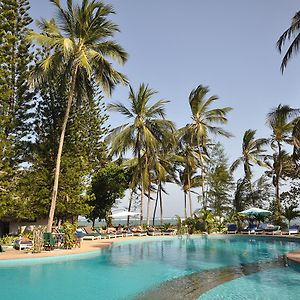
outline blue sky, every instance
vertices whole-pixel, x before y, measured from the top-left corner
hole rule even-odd
[[[115,0],[106,2],[114,6],[116,13],[112,18],[120,27],[122,33],[116,34],[116,39],[128,52],[130,56],[128,62],[120,70],[127,75],[132,86],[136,89],[140,83],[144,82],[159,92],[154,100],[162,98],[170,100],[167,109],[168,118],[176,122],[179,128],[190,121],[190,113],[188,105],[188,96],[191,90],[201,84],[210,86],[211,94],[219,95],[219,106],[230,106],[234,109],[229,115],[229,122],[226,128],[235,135],[229,140],[222,140],[230,162],[237,158],[241,151],[241,141],[244,131],[250,128],[257,129],[257,137],[268,137],[271,131],[265,126],[265,118],[270,109],[282,103],[295,107],[300,107],[300,54],[291,61],[283,75],[280,71],[281,58],[275,46],[277,39],[285,29],[289,27],[291,18],[300,7],[299,1],[293,0],[247,0],[191,0],[187,1],[167,0]],[[179,188],[170,185],[165,202],[166,216],[183,215],[183,196]],[[47,0],[30,0],[32,18],[37,19],[41,17],[48,18],[54,14],[52,4]],[[119,87],[106,102],[119,101],[126,103],[128,92],[127,87]],[[113,127],[119,125],[125,121],[115,113],[109,120]],[[200,206],[195,203],[194,207]]]

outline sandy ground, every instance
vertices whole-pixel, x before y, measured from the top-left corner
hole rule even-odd
[[[92,241],[90,240],[86,240],[82,241],[82,244],[80,248],[75,248],[71,250],[58,249],[53,251],[44,251],[41,253],[37,253],[33,254],[28,250],[21,250],[21,251],[13,249],[5,249],[6,252],[0,253],[0,260],[5,260],[29,258],[51,257],[56,256],[63,256],[73,254],[77,254],[91,252],[96,251],[102,248],[110,246],[113,242],[126,240],[141,239],[148,237],[140,237],[134,236],[132,237],[127,237],[110,239],[96,240]],[[300,264],[300,248],[299,250],[291,252],[287,254],[288,259]],[[300,239],[300,236],[290,236],[286,235],[286,236],[281,235],[278,237],[285,238],[295,238]],[[270,235],[267,236],[270,237]]]

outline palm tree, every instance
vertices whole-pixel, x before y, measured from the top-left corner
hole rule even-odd
[[[300,116],[293,121],[293,129],[292,133],[293,141],[293,159],[297,165],[300,159]]]
[[[115,70],[107,59],[112,59],[123,65],[127,59],[127,54],[120,45],[111,39],[115,33],[119,31],[118,26],[107,18],[109,15],[115,13],[112,7],[96,0],[83,0],[81,6],[78,4],[73,4],[72,0],[67,0],[67,8],[63,8],[59,0],[51,0],[56,9],[57,18],[49,21],[42,20],[38,23],[41,33],[31,31],[28,36],[29,40],[33,41],[43,46],[48,50],[48,55],[37,63],[34,68],[32,73],[33,83],[40,84],[47,81],[54,74],[59,74],[69,79],[69,84],[66,88],[67,92],[66,103],[66,108],[62,125],[56,162],[54,181],[48,221],[47,231],[51,231],[55,211],[59,179],[61,158],[67,124],[71,108],[75,98],[87,91],[87,82],[94,81],[109,95],[116,84],[122,83],[126,85],[127,81],[125,76]]]
[[[180,182],[182,186],[184,193],[184,210],[185,218],[187,218],[187,195],[189,200],[189,205],[190,215],[192,218],[193,214],[191,195],[191,188],[197,186],[196,182],[199,183],[200,177],[195,175],[197,170],[197,162],[201,159],[197,150],[190,142],[191,134],[186,126],[178,130],[177,133],[178,144],[178,148],[176,156],[176,160],[179,165],[179,172]]]
[[[242,148],[242,155],[238,159],[234,161],[230,169],[231,172],[235,171],[238,166],[242,164],[244,169],[245,178],[251,183],[252,173],[251,167],[254,165],[265,166],[264,159],[265,155],[264,154],[265,150],[263,148],[268,142],[268,140],[263,138],[255,139],[255,135],[256,131],[250,129],[245,132],[243,137]]]
[[[289,205],[284,206],[284,210],[283,214],[284,216],[288,221],[288,226],[290,226],[290,224],[291,220],[292,220],[299,217],[300,216],[300,212],[297,210],[298,206],[297,204],[290,204],[292,205],[287,206]]]
[[[287,40],[292,42],[291,43],[284,56],[282,60],[281,66],[280,68],[282,73],[286,67],[288,62],[292,57],[294,55],[299,51],[300,41],[300,11],[298,11],[294,16],[292,19],[290,27],[285,31],[283,33],[280,37],[277,42],[277,46],[280,53],[282,53],[283,49],[283,47],[285,44]]]
[[[151,98],[157,93],[144,84],[141,84],[137,93],[136,94],[130,86],[129,97],[130,106],[128,107],[121,103],[114,103],[109,105],[108,110],[118,112],[127,117],[131,122],[122,125],[112,130],[111,134],[108,136],[108,140],[111,144],[111,151],[112,155],[122,155],[130,150],[133,152],[133,156],[137,159],[137,165],[138,179],[141,191],[141,223],[143,220],[143,197],[149,185],[149,158],[159,147],[163,141],[167,139],[169,132],[173,132],[175,127],[173,122],[165,119],[165,109],[164,107],[169,101],[161,99],[152,105],[149,104]]]
[[[163,147],[166,149],[162,149],[154,156],[152,156],[152,165],[151,169],[154,174],[154,181],[157,186],[157,193],[154,210],[153,215],[153,226],[154,224],[157,207],[159,201],[160,209],[160,220],[161,226],[163,223],[163,209],[162,192],[166,193],[164,188],[164,184],[168,182],[173,182],[171,183],[177,182],[176,174],[176,170],[174,165],[174,161],[176,158],[173,153],[167,153],[167,148],[170,151],[173,147],[175,140],[174,138],[171,144],[163,145],[165,146],[169,145],[171,147]]]
[[[226,114],[233,109],[229,107],[219,108],[211,108],[211,106],[214,102],[218,100],[218,97],[214,95],[207,98],[207,94],[209,93],[209,88],[201,85],[200,85],[195,89],[193,89],[189,96],[189,101],[190,107],[192,114],[192,123],[186,125],[185,130],[189,135],[189,140],[190,144],[196,147],[198,151],[199,156],[199,160],[198,160],[201,171],[202,183],[201,185],[204,210],[208,206],[205,200],[204,179],[205,168],[204,161],[206,156],[208,156],[207,145],[209,137],[209,133],[216,135],[220,135],[226,137],[231,137],[231,134],[222,128],[215,125],[222,124],[226,124],[228,120],[227,120]]]
[[[274,173],[273,180],[273,184],[275,187],[276,193],[276,213],[279,218],[281,213],[280,192],[280,179],[282,176],[284,169],[284,167],[289,160],[288,154],[283,150],[283,143],[293,144],[291,134],[294,127],[294,122],[293,117],[300,113],[298,109],[294,109],[286,105],[281,105],[281,104],[277,107],[272,109],[270,113],[267,116],[267,125],[272,129],[271,142],[271,147],[276,151],[273,155],[273,165],[268,164],[272,169]]]

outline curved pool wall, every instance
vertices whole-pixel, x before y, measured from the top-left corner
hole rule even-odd
[[[17,299],[22,295],[34,300],[41,299],[69,300],[84,299],[132,299],[144,291],[154,288],[167,281],[194,273],[217,268],[270,260],[300,248],[299,239],[289,238],[254,236],[220,236],[198,237],[153,237],[116,242],[112,246],[94,252],[44,258],[22,259],[11,261],[0,261],[0,292],[1,298],[6,300]],[[203,299],[244,299],[231,296],[227,297],[223,289],[231,289],[230,284],[246,284],[243,280],[249,280],[253,277],[252,282],[254,286],[260,282],[258,274],[254,274],[222,284],[202,295]],[[283,273],[288,275],[284,277],[289,282],[287,276],[291,278],[290,282],[295,282],[295,277],[300,279],[300,275],[291,268],[287,268]],[[288,283],[280,283],[280,276],[276,276],[272,272],[276,273],[276,269],[267,271],[267,278],[274,275],[278,286]],[[227,298],[215,298],[212,292],[226,296]],[[282,268],[278,272],[282,274]]]

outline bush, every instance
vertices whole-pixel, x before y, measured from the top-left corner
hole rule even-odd
[[[44,243],[43,234],[46,230],[47,229],[43,226],[35,226],[32,233],[33,235],[32,240],[33,238],[33,253],[39,253],[42,251]]]
[[[14,236],[9,236],[7,235],[1,238],[0,239],[0,244],[2,245],[9,246],[13,246],[13,245],[16,239],[17,241],[18,237]]]
[[[71,224],[71,223],[67,221],[63,224],[64,232],[64,248],[67,249],[71,249],[75,246],[76,240],[75,234],[76,232],[77,224]]]

